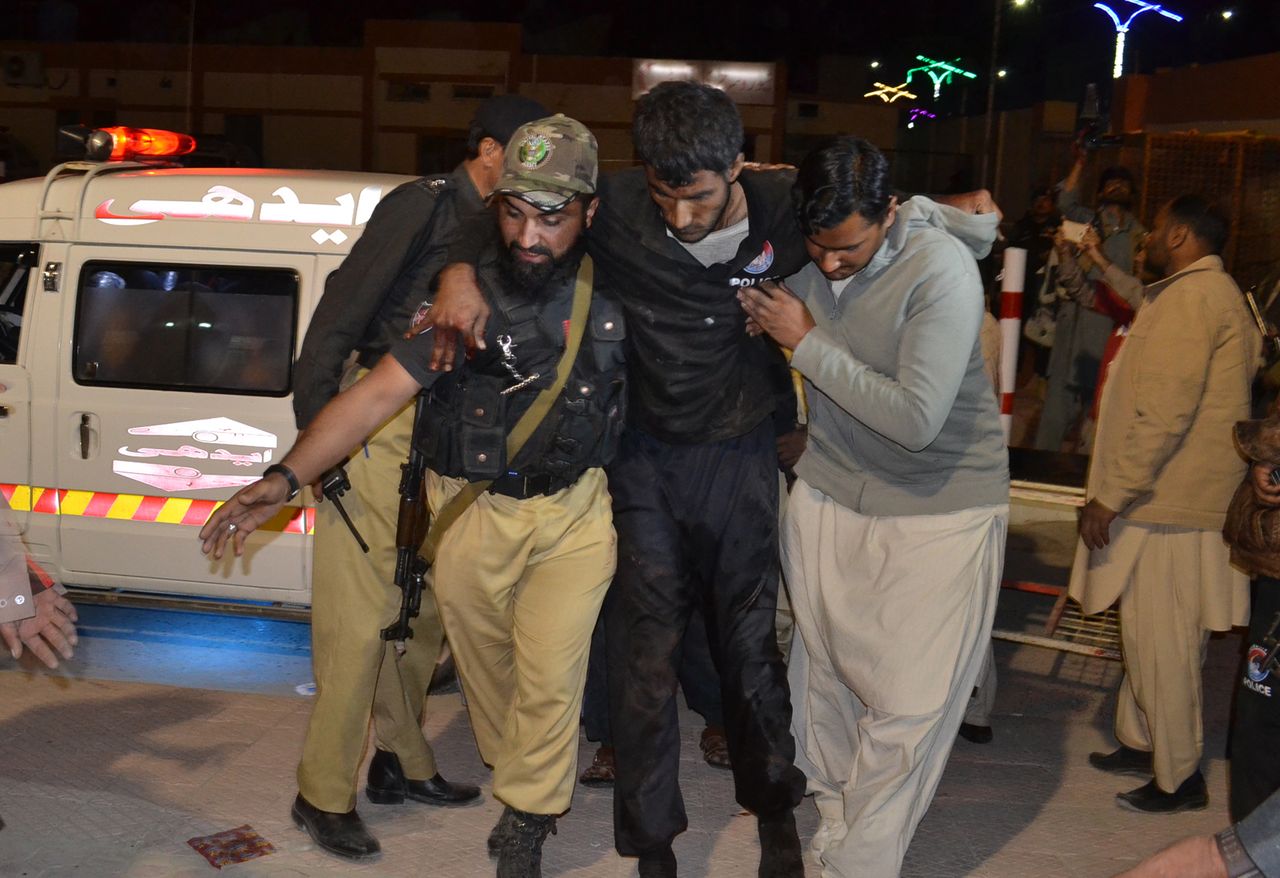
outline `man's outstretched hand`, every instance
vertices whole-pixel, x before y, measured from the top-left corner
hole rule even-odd
[[[19,659],[25,646],[44,664],[50,668],[58,668],[58,655],[65,659],[72,659],[78,639],[75,628],[77,613],[71,602],[53,587],[34,594],[32,601],[36,611],[34,616],[15,622],[0,623],[0,637],[14,659]]]
[[[459,339],[464,344],[468,355],[485,348],[484,331],[491,311],[476,281],[474,267],[459,263],[446,266],[438,275],[438,291],[430,308],[420,320],[415,321],[405,338],[410,338],[430,330],[435,332],[430,368],[435,370],[451,371],[457,361]]]

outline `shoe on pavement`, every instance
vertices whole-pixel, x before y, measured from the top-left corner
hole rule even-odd
[[[556,832],[556,816],[537,814],[511,809],[511,816],[506,833],[500,838],[496,878],[541,878],[542,847],[547,835]]]
[[[1135,749],[1122,745],[1118,749],[1110,753],[1093,752],[1088,757],[1090,765],[1099,770],[1114,774],[1138,776],[1149,776],[1153,774],[1152,753]]]
[[[959,736],[971,743],[978,744],[985,744],[990,743],[993,739],[993,728],[989,725],[981,725],[962,722],[958,731]]]
[[[1127,809],[1151,813],[1174,813],[1186,811],[1207,809],[1208,802],[1207,787],[1202,774],[1198,769],[1194,774],[1181,783],[1176,791],[1168,793],[1159,788],[1154,779],[1143,786],[1130,791],[1117,794],[1118,805]]]
[[[474,785],[448,782],[438,773],[428,780],[414,780],[406,777],[397,755],[393,752],[377,749],[369,767],[365,796],[372,802],[379,804],[401,804],[406,799],[432,805],[456,805],[471,802],[479,798],[481,789]]]
[[[613,747],[602,745],[597,750],[590,765],[581,774],[579,778],[579,784],[590,787],[603,787],[610,786],[614,783],[616,776],[616,761]]]
[[[313,806],[299,793],[294,802],[291,813],[293,821],[297,827],[306,831],[317,845],[328,852],[349,860],[364,860],[377,856],[380,852],[380,846],[354,809],[344,813],[323,811]]]
[[[708,725],[703,730],[700,741],[700,749],[706,764],[712,767],[724,769],[732,769],[726,733],[723,727],[715,725]]]
[[[512,832],[512,825],[515,818],[515,811],[509,806],[505,806],[498,820],[487,838],[487,849],[491,859],[497,859],[503,845]]]

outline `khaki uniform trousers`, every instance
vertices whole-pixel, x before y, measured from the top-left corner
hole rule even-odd
[[[330,501],[317,506],[312,593],[312,646],[316,696],[297,773],[300,794],[311,804],[324,811],[347,812],[355,806],[356,790],[372,715],[378,748],[396,753],[408,778],[424,780],[438,773],[434,755],[421,730],[423,705],[442,642],[442,631],[434,599],[427,589],[404,655],[398,657],[393,643],[381,639],[381,630],[398,619],[402,593],[394,584],[400,467],[407,459],[414,409],[412,400],[352,453],[347,469],[353,488],[341,499],[371,551],[363,553]]]
[[[1077,578],[1088,577],[1090,587],[1103,587],[1112,575],[1127,578],[1119,602],[1121,641],[1125,675],[1120,688],[1115,725],[1117,741],[1131,748],[1152,753],[1155,781],[1163,791],[1173,792],[1200,767],[1203,748],[1202,673],[1204,649],[1209,630],[1224,630],[1247,621],[1247,577],[1229,566],[1229,551],[1218,531],[1132,522],[1117,518],[1112,524],[1110,546],[1092,554],[1079,543],[1072,587],[1076,594]]]
[[[480,755],[494,770],[494,796],[515,809],[538,814],[560,814],[569,808],[577,773],[578,731],[592,633],[617,562],[610,498],[603,469],[590,469],[573,485],[553,495],[518,499],[485,492],[443,533],[433,571],[436,597],[460,677]],[[428,497],[434,516],[463,485],[463,480],[428,474]]]

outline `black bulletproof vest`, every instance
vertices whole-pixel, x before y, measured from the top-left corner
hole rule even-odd
[[[564,348],[564,336],[556,337],[539,323],[537,310],[530,302],[505,294],[496,283],[489,288],[493,310],[486,333],[486,347],[462,368],[443,375],[429,390],[427,427],[415,441],[434,472],[475,481],[498,478],[510,472],[528,476],[550,475],[558,488],[573,484],[586,469],[608,465],[616,451],[626,403],[623,341],[625,334],[622,311],[615,301],[595,292],[581,346],[561,396],[513,461],[506,461],[506,435],[542,389],[554,383],[555,368]],[[515,356],[510,366],[504,364],[504,348]],[[509,389],[535,374],[538,378],[513,390]]]

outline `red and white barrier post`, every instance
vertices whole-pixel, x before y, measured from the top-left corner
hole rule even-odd
[[[1004,250],[1001,284],[1000,318],[1001,344],[999,372],[1001,420],[1007,445],[1011,435],[1014,396],[1023,305],[1027,250],[1022,248],[1009,247]]]

